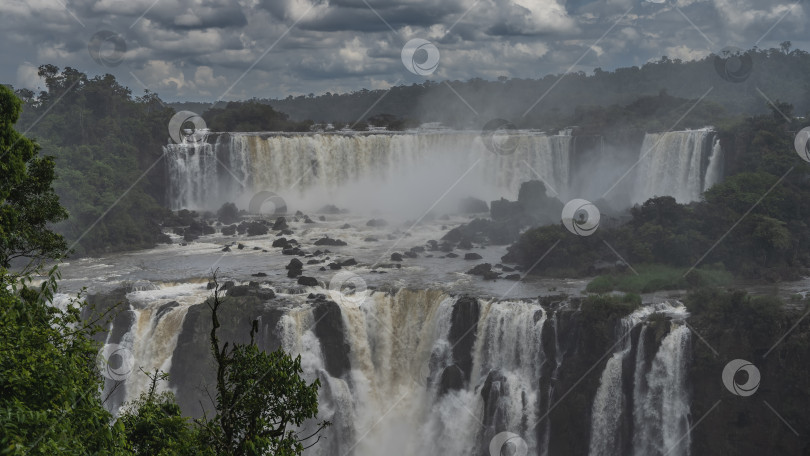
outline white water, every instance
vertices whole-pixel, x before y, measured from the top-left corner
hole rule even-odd
[[[630,415],[630,420],[633,424],[632,441],[633,454],[637,456],[652,456],[656,455],[689,456],[689,400],[686,382],[686,366],[690,333],[687,327],[678,321],[688,316],[683,305],[672,306],[666,303],[652,307],[645,307],[622,319],[616,332],[626,336],[618,345],[602,374],[593,407],[589,456],[620,456],[630,442],[621,442],[621,424],[626,413]],[[645,343],[644,337],[648,329],[645,321],[653,311],[672,317],[670,332],[662,341],[651,363],[644,359]],[[626,396],[623,381],[623,371],[629,367],[625,360],[635,354],[632,376],[633,380],[632,398]],[[642,325],[636,346],[631,343],[630,331],[638,324]]]
[[[517,149],[513,154],[500,156],[488,151],[477,134],[470,132],[417,134],[315,134],[292,135],[241,133],[204,136],[201,141],[166,146],[169,178],[169,200],[173,209],[215,210],[225,202],[234,201],[244,208],[255,193],[265,190],[277,193],[296,209],[315,210],[328,203],[355,210],[369,211],[374,210],[406,212],[408,216],[420,215],[452,186],[452,191],[441,199],[455,205],[459,198],[473,195],[487,200],[509,195],[514,200],[521,182],[540,178],[550,187],[549,194],[566,191],[568,183],[571,137],[527,133],[520,136]]]
[[[701,193],[719,181],[722,176],[722,151],[713,129],[706,129],[647,134],[642,145],[633,199],[633,203],[642,203],[652,196],[673,196],[680,204],[698,200]]]
[[[346,134],[208,133],[184,143],[165,146],[169,179],[168,198],[172,209],[217,210],[224,202],[234,202],[246,210],[251,197],[262,190],[279,194],[293,210],[313,211],[328,203],[357,212],[396,212],[407,218],[421,216],[428,208],[453,213],[460,198],[474,196],[487,201],[504,197],[515,200],[521,182],[540,178],[546,185],[548,194],[564,201],[573,197],[572,189],[581,187],[570,182],[571,176],[598,182],[600,176],[582,176],[583,170],[571,169],[573,140],[570,135],[549,136],[529,131],[520,133],[517,150],[512,154],[500,156],[487,150],[476,132],[459,132]],[[706,129],[647,134],[639,152],[640,161],[633,174],[634,188],[629,201],[615,201],[619,206],[642,202],[651,197],[669,195],[683,203],[698,200],[701,193],[723,178],[722,151],[713,129]],[[589,171],[610,175],[610,166],[625,169],[622,164],[600,156],[601,168]]]

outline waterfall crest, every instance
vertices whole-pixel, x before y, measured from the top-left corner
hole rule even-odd
[[[679,131],[660,133],[649,133],[645,137],[642,145],[635,186],[634,203],[641,203],[650,197],[667,195],[673,196],[680,204],[698,200],[701,193],[719,181],[722,173],[722,152],[715,132],[709,128],[699,130]]]

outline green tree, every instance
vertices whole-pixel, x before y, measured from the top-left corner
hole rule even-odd
[[[168,378],[168,374],[156,370],[153,374],[144,372],[150,379],[150,385],[148,391],[141,393],[138,399],[124,406],[118,421],[122,426],[132,453],[139,456],[207,455],[214,455],[212,449],[203,447],[199,439],[199,428],[187,418],[183,417],[172,393],[168,392],[157,393],[157,383]]]
[[[278,456],[300,455],[305,448],[304,443],[318,434],[330,422],[322,421],[310,435],[300,436],[297,430],[308,420],[316,417],[318,409],[318,399],[319,379],[309,384],[300,377],[303,372],[300,355],[294,359],[280,348],[270,354],[259,349],[253,339],[258,325],[254,320],[250,344],[234,344],[230,349],[228,341],[221,345],[217,332],[220,325],[217,313],[223,302],[219,297],[220,288],[214,276],[214,297],[207,303],[212,313],[211,347],[217,365],[216,390],[216,415],[210,420],[202,420],[204,438],[219,456],[242,456],[272,454]]]
[[[15,130],[14,126],[19,118],[21,110],[21,102],[7,86],[0,86],[0,268],[9,268],[11,260],[21,257],[31,258],[36,264],[42,260],[59,258],[67,251],[67,245],[63,238],[49,229],[47,225],[66,219],[68,214],[61,205],[52,187],[55,178],[53,158],[39,156],[39,146]]]
[[[110,426],[111,415],[104,409],[101,397],[102,380],[95,366],[99,347],[91,337],[99,328],[94,323],[81,321],[81,309],[85,303],[74,300],[62,310],[48,304],[56,290],[57,270],[53,267],[48,278],[38,289],[28,286],[29,278],[13,283],[11,287],[0,286],[0,365],[0,452],[4,455],[56,455],[114,454],[127,447],[119,425]]]

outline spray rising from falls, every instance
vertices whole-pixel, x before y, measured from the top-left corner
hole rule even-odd
[[[701,193],[720,181],[722,177],[722,152],[716,133],[711,129],[707,128],[698,130],[647,134],[642,145],[633,202],[640,203],[653,196],[673,196],[680,204],[698,200]]]
[[[285,295],[285,304],[244,308],[225,320],[236,329],[257,318],[259,329],[257,342],[264,351],[280,347],[301,358],[307,381],[320,380],[319,417],[333,423],[307,454],[315,456],[338,455],[370,456],[380,454],[380,448],[392,456],[435,454],[458,456],[489,454],[493,439],[505,431],[516,434],[530,455],[558,454],[561,423],[556,428],[554,411],[574,387],[594,399],[591,427],[591,455],[688,455],[688,402],[685,380],[689,334],[677,320],[686,316],[684,309],[666,304],[642,308],[620,321],[613,357],[606,363],[598,391],[585,392],[572,380],[559,383],[558,378],[579,378],[582,374],[559,373],[578,364],[577,341],[585,327],[575,330],[578,310],[544,307],[536,300],[499,301],[448,295],[440,290],[403,290],[393,293],[362,291],[362,304],[356,296],[335,302]],[[208,292],[202,283],[128,293],[132,317],[118,321],[108,342],[126,346],[136,358],[136,367],[167,370],[181,406],[195,406],[204,400],[200,389],[214,380],[206,339],[211,327],[200,323],[210,318],[204,304],[187,305]],[[147,378],[135,370],[117,391],[120,396],[113,405],[132,400],[147,388]],[[656,325],[668,325],[668,333]],[[655,333],[666,336],[656,342]]]
[[[418,215],[438,199],[453,202],[462,197],[473,196],[487,200],[503,197],[514,199],[522,182],[540,178],[546,185],[548,194],[564,200],[576,196],[597,196],[606,189],[597,189],[595,195],[579,195],[583,182],[571,182],[573,176],[585,181],[599,181],[593,173],[605,174],[607,165],[623,170],[629,167],[617,150],[607,149],[617,157],[598,156],[600,165],[574,160],[574,154],[585,154],[587,150],[574,150],[577,143],[570,135],[551,136],[529,131],[519,132],[516,152],[505,155],[495,154],[486,149],[479,136],[472,131],[420,133],[326,134],[208,133],[189,138],[183,143],[166,146],[169,180],[168,199],[173,209],[215,210],[225,202],[238,202],[241,208],[258,191],[269,190],[281,195],[288,203],[304,210],[315,210],[328,203],[359,211],[395,211]],[[715,132],[708,129],[647,134],[638,155],[640,160],[629,179],[634,183],[629,200],[616,201],[618,207],[641,202],[653,196],[671,195],[683,203],[699,199],[701,193],[722,178],[722,152]],[[576,147],[587,148],[587,140]]]
[[[304,134],[292,135],[243,133],[209,134],[190,142],[166,146],[169,170],[169,200],[172,208],[215,209],[225,202],[247,200],[258,191],[267,190],[278,193],[289,203],[312,210],[329,203],[352,209],[379,210],[414,207],[422,212],[455,182],[452,196],[475,196],[492,199],[504,196],[516,196],[521,182],[541,178],[551,189],[549,194],[568,188],[569,162],[571,137],[528,133],[521,135],[517,151],[501,157],[487,150],[478,135],[470,131],[422,134]]]

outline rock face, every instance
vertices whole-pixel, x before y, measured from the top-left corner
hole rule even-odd
[[[459,209],[460,213],[464,214],[485,213],[489,211],[489,207],[485,201],[472,197],[468,197],[462,199],[459,204]]]
[[[454,363],[461,374],[453,374],[449,373],[447,378],[448,384],[442,383],[443,388],[450,389],[458,384],[459,376],[462,386],[469,382],[472,370],[473,356],[473,349],[476,340],[477,324],[480,314],[480,305],[477,299],[472,297],[460,297],[453,306],[451,317],[452,322],[448,337],[449,341],[453,347],[452,351]]]
[[[215,364],[210,349],[211,313],[209,308],[204,302],[190,307],[185,317],[173,356],[168,386],[177,392],[176,398],[184,414],[194,417],[201,417],[204,411],[210,414],[212,409],[211,401],[201,401],[200,388],[206,388],[210,391],[215,391]],[[277,329],[278,324],[285,311],[265,304],[256,296],[243,296],[238,298],[225,298],[229,300],[221,306],[218,317],[221,325],[218,333],[221,343],[249,343],[252,321],[258,320],[258,331],[255,340],[259,348],[268,352],[278,349],[281,343]]]
[[[349,357],[350,347],[344,338],[345,332],[340,307],[334,301],[320,301],[313,310],[313,316],[316,322],[314,331],[321,343],[326,369],[332,377],[341,377],[350,370],[351,366]]]

